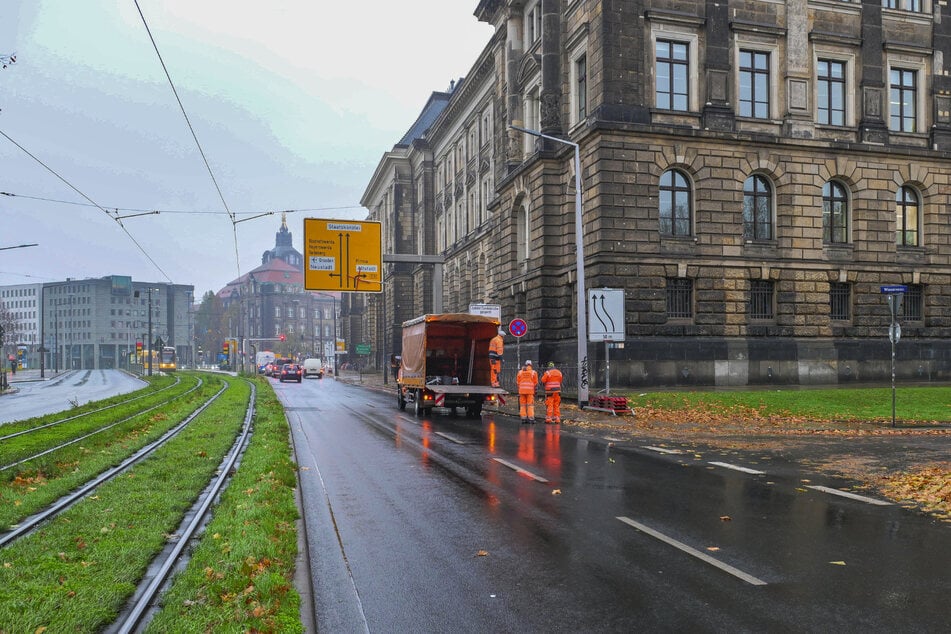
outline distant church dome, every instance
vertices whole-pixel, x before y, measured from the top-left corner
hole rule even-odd
[[[266,264],[275,259],[279,259],[291,266],[303,271],[303,255],[293,247],[292,240],[292,234],[289,230],[286,223],[286,213],[282,213],[282,221],[280,229],[276,234],[275,245],[273,249],[264,252],[262,256],[262,264]]]

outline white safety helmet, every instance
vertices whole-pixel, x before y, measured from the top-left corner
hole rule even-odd
[[[528,366],[532,366],[532,361],[530,360],[526,360],[524,364],[524,365]]]

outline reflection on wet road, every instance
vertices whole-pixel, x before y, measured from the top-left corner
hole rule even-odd
[[[948,622],[943,605],[951,588],[951,527],[866,495],[839,496],[844,484],[799,471],[775,457],[759,453],[722,455],[661,446],[576,437],[549,425],[521,425],[515,420],[485,414],[481,421],[439,413],[419,419],[397,410],[394,398],[325,379],[276,387],[287,407],[298,454],[318,628],[328,631],[617,631],[686,629],[767,631],[890,630],[944,631]]]

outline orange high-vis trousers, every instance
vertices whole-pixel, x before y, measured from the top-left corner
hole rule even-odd
[[[534,410],[534,394],[527,394],[519,393],[519,403],[520,417],[523,419],[529,418],[533,419],[535,415]]]
[[[560,404],[561,400],[559,391],[553,392],[546,392],[546,422],[560,423],[561,414],[560,413]]]

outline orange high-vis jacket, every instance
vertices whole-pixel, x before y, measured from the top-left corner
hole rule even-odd
[[[538,375],[533,369],[529,368],[518,371],[516,383],[517,382],[519,394],[534,394],[538,381]]]
[[[491,339],[489,345],[489,357],[494,360],[502,358],[504,345],[503,338],[501,335],[497,335]]]
[[[546,370],[541,379],[543,386],[546,392],[552,392],[561,391],[561,387],[563,378],[561,371],[556,368],[551,368]]]

